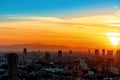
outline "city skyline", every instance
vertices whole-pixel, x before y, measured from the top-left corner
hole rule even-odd
[[[4,45],[25,44],[29,44],[34,43],[34,44],[55,45],[60,46],[62,45],[76,49],[79,48],[101,48],[99,49],[105,48],[109,49],[119,48],[120,33],[120,17],[119,19],[120,14],[119,9],[120,11],[120,1],[116,0],[57,0],[59,1],[54,0],[50,1],[51,0],[15,0],[11,1],[7,0],[1,0],[0,3],[0,45]]]

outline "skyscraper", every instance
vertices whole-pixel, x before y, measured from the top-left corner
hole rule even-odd
[[[107,57],[113,57],[113,52],[115,51],[111,50],[107,50]]]
[[[105,49],[103,49],[102,52],[102,56],[105,56]]]
[[[27,48],[23,48],[23,51],[24,55],[27,55]]]
[[[58,58],[62,58],[62,50],[58,50]]]
[[[27,56],[27,48],[23,48],[23,57],[24,61]]]
[[[8,71],[8,76],[11,78],[9,79],[15,80],[16,75],[16,71],[18,62],[18,55],[15,53],[10,53],[7,55],[7,59]]]
[[[69,52],[70,56],[72,54],[72,50],[70,50]]]
[[[99,49],[95,49],[95,55],[98,56],[99,56]]]
[[[116,59],[115,58],[116,62],[116,65],[120,64],[120,49],[116,51],[115,57]]]
[[[49,54],[47,50],[45,53],[45,60],[50,60],[51,57],[50,52]]]
[[[117,50],[116,53],[116,57],[119,58],[120,58],[120,50]]]

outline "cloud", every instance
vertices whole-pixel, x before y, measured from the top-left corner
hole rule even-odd
[[[99,28],[103,28],[104,26],[104,30],[114,29],[118,29],[119,27],[116,25],[120,25],[118,24],[120,23],[115,21],[119,20],[119,17],[115,15],[104,15],[88,16],[84,17],[70,18],[63,18],[51,17],[47,17],[27,16],[11,15],[5,15],[1,18],[3,19],[0,19],[0,23],[5,23],[3,22],[8,23],[10,23],[12,21],[13,24],[16,23],[23,26],[23,25],[26,26],[24,25],[29,26],[27,25],[31,26],[31,25],[33,26],[37,24],[38,25],[44,24],[49,25],[61,25],[61,27],[64,26],[64,27],[66,26],[80,28],[78,27],[83,28],[91,27],[94,28],[92,27],[99,29]]]
[[[5,16],[0,16],[1,17],[3,18],[1,19],[0,20],[1,22],[2,20],[5,21],[36,21],[49,22],[64,22],[64,20],[59,18],[51,17],[42,17],[28,16],[23,16],[9,15],[3,15]]]
[[[113,19],[117,17],[113,15],[104,15],[90,16],[85,17],[71,18],[63,18],[49,17],[41,17],[29,16],[25,16],[11,15],[5,15],[1,18],[3,19],[0,19],[1,23],[3,20],[4,22],[7,21],[5,22],[12,21],[16,21],[14,22],[19,21],[31,21],[36,22],[34,21],[39,22],[45,22],[51,24],[49,23],[53,24],[57,24],[70,25],[76,25],[91,26],[98,26],[96,25],[103,26],[107,26],[111,23],[108,23],[108,21]]]
[[[49,26],[53,25],[54,28],[54,25],[61,27],[70,27],[79,28],[88,29],[86,30],[91,29],[95,30],[99,29],[102,29],[106,31],[115,29],[119,29],[119,27],[117,25],[120,23],[118,22],[114,22],[120,19],[119,18],[119,17],[115,15],[104,15],[88,16],[81,17],[73,18],[75,17],[71,18],[63,18],[51,17],[47,17],[27,16],[11,15],[4,15],[0,21],[2,21],[3,18],[3,22],[1,22],[0,23],[4,24],[8,24],[8,26],[12,26],[12,24],[17,26],[20,26],[24,28],[25,27],[30,28],[34,26],[34,29],[37,25],[39,27],[45,25]],[[9,29],[12,29],[8,27],[6,27]]]

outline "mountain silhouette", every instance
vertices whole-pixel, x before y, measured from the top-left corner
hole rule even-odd
[[[64,45],[49,45],[38,43],[40,44],[35,43],[31,43],[29,44],[21,44],[7,45],[0,45],[0,51],[22,51],[23,48],[26,48],[31,51],[34,50],[58,50],[60,49],[65,50],[70,49],[72,48]]]

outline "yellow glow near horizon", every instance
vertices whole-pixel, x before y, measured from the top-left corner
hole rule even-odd
[[[115,46],[119,44],[119,42],[120,38],[119,40],[120,33],[116,32],[108,32],[110,33],[106,33],[106,34],[109,38],[113,46],[114,45]]]
[[[110,40],[113,46],[114,44],[115,46],[119,44],[119,38],[117,37],[109,37]]]

